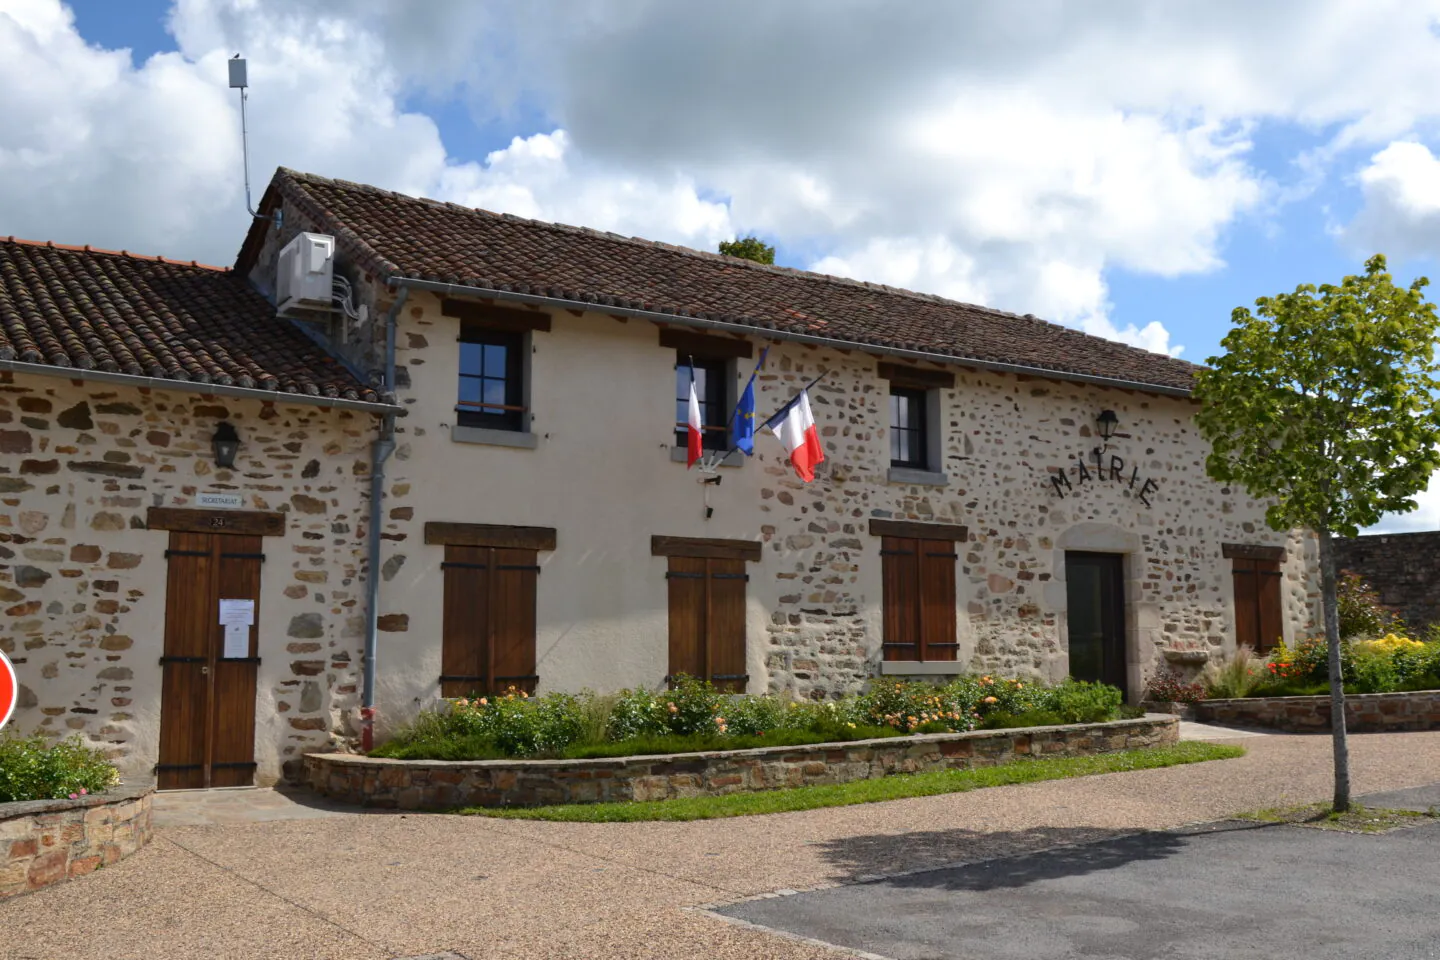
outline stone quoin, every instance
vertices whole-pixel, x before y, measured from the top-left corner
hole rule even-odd
[[[231,269],[12,240],[0,245],[0,646],[14,658],[22,690],[13,726],[83,736],[113,752],[129,778],[157,778],[161,787],[262,783],[300,774],[305,754],[357,749],[373,713],[378,739],[442,697],[515,686],[532,691],[658,687],[678,673],[706,676],[724,689],[831,698],[887,676],[938,679],[968,671],[1054,680],[1070,675],[1115,683],[1136,703],[1154,672],[1316,632],[1319,593],[1314,539],[1265,527],[1265,504],[1206,479],[1189,364],[1041,321],[910,292],[447,205],[280,169]],[[754,457],[730,451],[725,424],[764,348],[755,391],[759,420],[784,406],[805,384],[826,458],[812,483],[801,483],[772,436],[756,436]],[[276,315],[279,253],[303,231],[335,238],[333,270],[354,292],[343,308]],[[694,368],[713,465],[686,470],[676,409]],[[216,463],[223,423],[240,438],[233,469]]]

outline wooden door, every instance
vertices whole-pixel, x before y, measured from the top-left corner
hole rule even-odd
[[[1070,675],[1078,680],[1107,683],[1127,693],[1127,676],[1124,610],[1123,554],[1066,553],[1067,603],[1067,625],[1069,641]]]
[[[537,550],[447,545],[444,563],[444,605],[442,631],[441,696],[452,697],[500,693],[511,687],[533,693],[538,682],[536,656],[536,598],[539,569]]]
[[[256,685],[259,660],[257,654],[260,589],[261,537],[173,531],[167,553],[167,584],[159,759],[156,770],[159,789],[247,786],[253,783]],[[226,650],[220,617],[221,599],[250,600],[255,606],[242,650]]]
[[[682,674],[709,681],[720,690],[743,693],[747,684],[745,606],[747,574],[744,560],[715,558],[671,556],[667,576],[669,603],[669,676],[673,678]]]

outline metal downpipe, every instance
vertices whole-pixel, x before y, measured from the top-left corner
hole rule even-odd
[[[376,440],[372,444],[370,483],[369,523],[367,533],[368,564],[366,582],[366,624],[361,715],[361,747],[368,752],[374,746],[375,692],[378,637],[379,594],[385,474],[385,463],[394,451],[395,414],[389,411],[382,419]],[[408,298],[408,288],[401,287],[394,303],[386,316],[386,338],[383,380],[385,392],[393,398],[395,389],[395,366],[396,328],[399,312]]]

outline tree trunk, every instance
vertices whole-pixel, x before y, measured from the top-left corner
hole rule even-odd
[[[1334,785],[1333,810],[1339,814],[1348,811],[1351,803],[1349,762],[1337,597],[1337,580],[1332,535],[1327,529],[1318,532],[1324,624],[1328,650],[1328,662],[1331,698],[1331,718],[1334,764]]]

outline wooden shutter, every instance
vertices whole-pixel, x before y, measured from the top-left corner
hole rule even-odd
[[[921,659],[920,634],[920,574],[919,541],[913,538],[883,537],[881,543],[883,590],[883,660],[911,661]]]
[[[883,659],[895,661],[956,660],[958,646],[956,639],[955,547],[952,541],[886,536],[881,541],[883,591]]]
[[[1258,653],[1264,653],[1273,648],[1283,635],[1280,562],[1275,560],[1236,558],[1232,560],[1232,574],[1234,590],[1237,646],[1248,645]]]
[[[744,692],[747,683],[745,603],[747,575],[744,560],[736,559],[670,556],[667,577],[669,600],[669,673],[672,678],[681,674],[709,680],[718,688],[732,692]]]
[[[919,540],[917,544],[919,551],[919,576],[921,660],[955,661],[957,655],[955,570],[956,556],[954,543],[947,541]]]
[[[442,641],[441,696],[453,697],[502,692],[511,686],[533,693],[536,682],[536,592],[539,569],[537,550],[451,545],[445,547]]]

